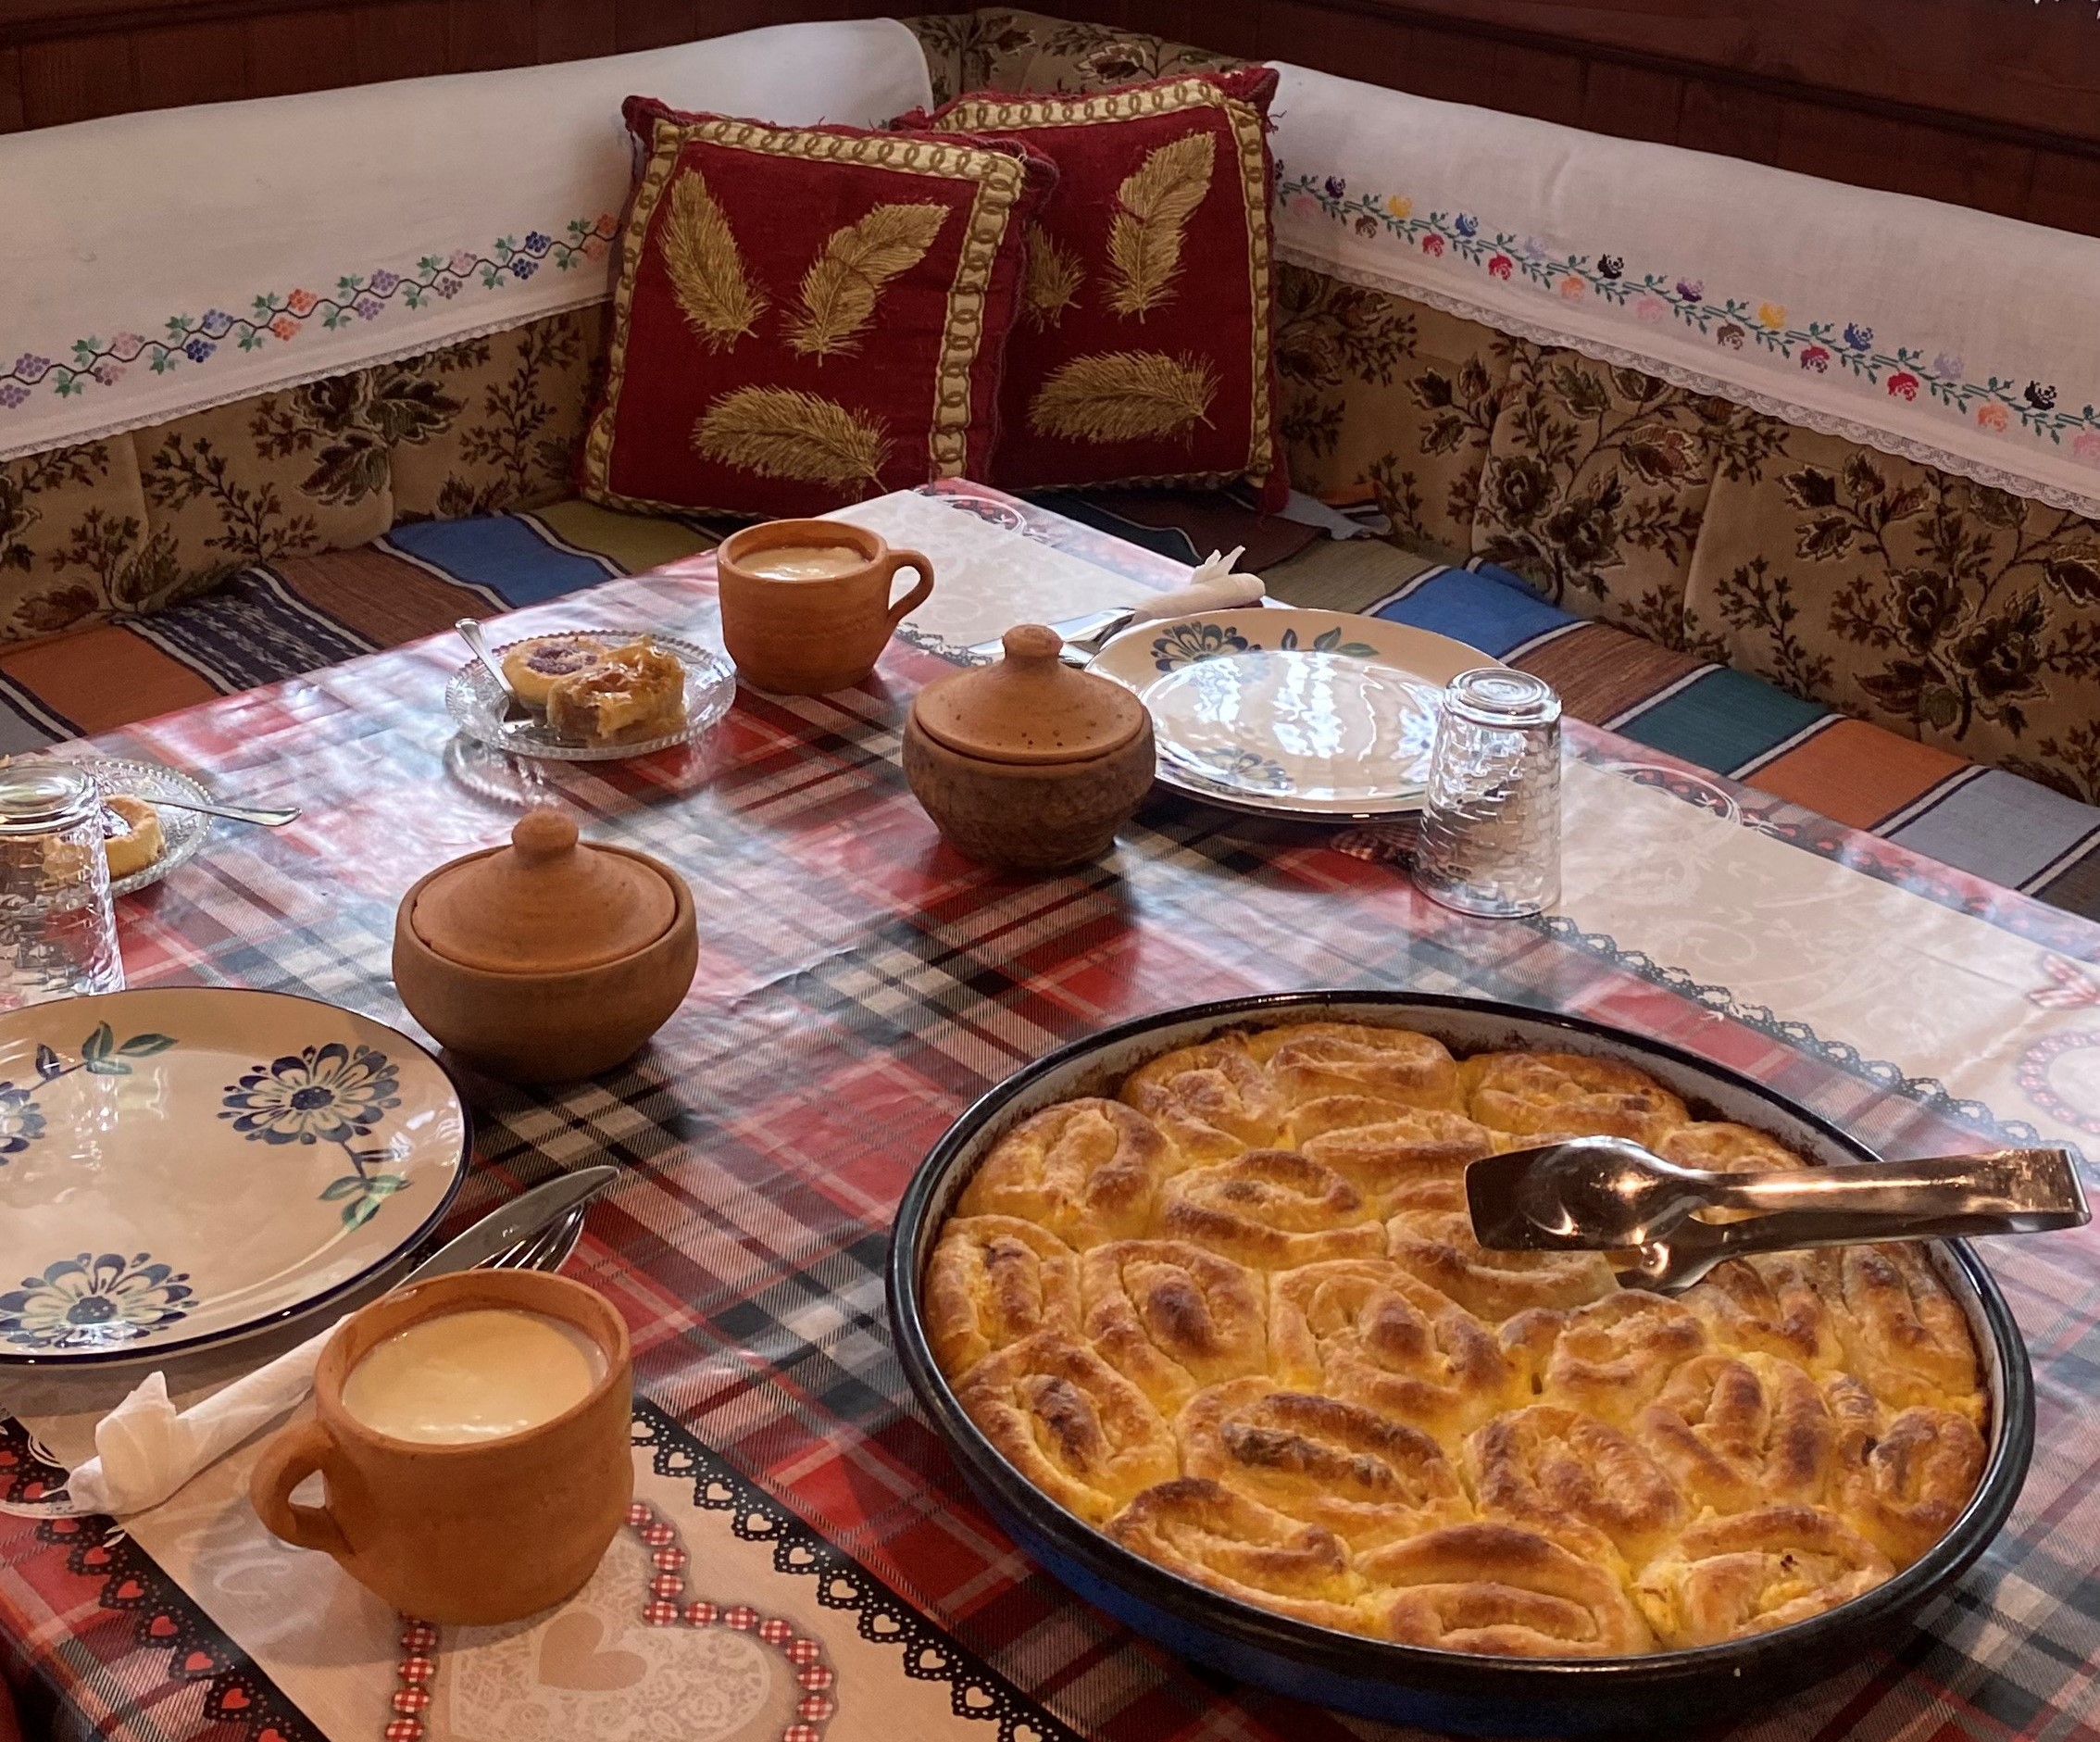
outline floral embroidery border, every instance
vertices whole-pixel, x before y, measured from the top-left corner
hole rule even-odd
[[[324,330],[340,329],[355,320],[375,321],[395,306],[419,310],[436,299],[450,300],[473,284],[492,292],[529,279],[545,263],[562,271],[606,257],[619,229],[617,216],[603,212],[594,219],[570,219],[561,238],[534,230],[521,239],[500,237],[481,251],[463,247],[447,256],[426,255],[402,273],[386,269],[341,276],[332,292],[319,293],[303,288],[258,295],[244,316],[210,308],[201,317],[170,315],[158,340],[130,332],[76,340],[65,362],[27,352],[0,370],[0,411],[16,409],[43,383],[60,398],[79,397],[93,385],[114,388],[135,364],[160,375],[183,365],[203,366],[227,344],[244,353],[257,350],[273,339],[288,345],[317,320]]]
[[[1281,208],[1309,209],[1369,240],[1385,233],[1436,259],[1450,256],[1503,282],[1520,283],[1574,305],[1594,296],[1651,326],[1669,320],[1734,352],[1753,347],[1819,376],[1836,370],[1906,403],[1924,399],[1993,434],[2019,428],[2069,450],[2080,460],[2100,468],[2100,408],[2089,404],[2075,411],[2059,407],[2055,383],[1967,378],[1963,357],[1945,351],[1928,359],[1919,348],[1881,348],[1872,327],[1848,320],[1790,324],[1784,305],[1738,296],[1714,301],[1701,281],[1649,271],[1633,278],[1619,256],[1553,254],[1537,238],[1483,232],[1479,217],[1460,210],[1416,216],[1412,201],[1403,195],[1351,194],[1344,177],[1305,172],[1287,177],[1279,164],[1278,198]]]

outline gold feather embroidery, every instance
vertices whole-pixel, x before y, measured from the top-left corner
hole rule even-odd
[[[1219,383],[1208,361],[1185,355],[1177,358],[1159,352],[1125,351],[1083,356],[1057,369],[1039,390],[1030,408],[1030,425],[1038,434],[1093,443],[1126,442],[1180,434],[1193,439],[1194,425],[1204,421]]]
[[[1086,276],[1081,260],[1048,235],[1040,225],[1027,226],[1024,253],[1022,315],[1038,331],[1061,325],[1063,314],[1074,302]]]
[[[858,351],[860,334],[871,320],[885,284],[920,261],[939,234],[950,209],[942,203],[880,204],[856,223],[836,231],[806,273],[800,288],[801,308],[790,331],[789,345],[797,354],[819,357]]]
[[[748,386],[728,394],[711,407],[695,425],[692,444],[702,457],[771,478],[822,483],[841,488],[862,484],[881,485],[881,471],[891,452],[886,429],[880,420],[861,420],[835,401],[789,388]]]
[[[1106,299],[1116,314],[1141,319],[1171,298],[1178,275],[1186,224],[1210,187],[1217,144],[1211,134],[1198,132],[1155,148],[1120,185],[1107,246],[1113,281]]]
[[[680,307],[694,332],[711,352],[732,348],[739,338],[751,332],[768,306],[768,298],[747,277],[737,244],[724,214],[697,171],[687,170],[671,185],[669,213],[660,232],[660,252]]]

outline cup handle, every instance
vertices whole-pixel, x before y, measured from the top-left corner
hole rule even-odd
[[[896,550],[890,553],[887,561],[886,587],[893,583],[897,571],[902,569],[911,569],[918,574],[919,580],[903,600],[890,607],[888,616],[893,633],[901,621],[929,597],[933,589],[933,567],[923,554],[909,550]]]
[[[316,1471],[324,1472],[336,1446],[320,1421],[310,1419],[286,1427],[267,1442],[250,1478],[250,1498],[264,1525],[277,1536],[298,1547],[324,1551],[340,1559],[350,1554],[349,1544],[328,1509],[293,1502],[291,1492]]]

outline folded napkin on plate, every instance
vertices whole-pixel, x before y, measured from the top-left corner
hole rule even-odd
[[[140,1512],[167,1500],[192,1478],[263,1427],[302,1402],[311,1390],[319,1356],[335,1326],[330,1328],[185,1410],[178,1410],[169,1394],[165,1374],[156,1370],[103,1419],[95,1428],[96,1455],[75,1467],[66,1484],[64,1499],[5,1504],[3,1510],[44,1517]]]
[[[1183,586],[1147,597],[1131,606],[1131,623],[1214,610],[1239,608],[1261,603],[1267,592],[1259,576],[1233,572],[1233,565],[1244,552],[1244,545],[1228,554],[1214,553],[1194,570],[1191,582]]]

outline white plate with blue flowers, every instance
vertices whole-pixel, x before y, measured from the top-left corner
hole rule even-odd
[[[396,1031],[344,1009],[288,995],[229,988],[144,989],[60,1001],[0,1014],[0,1368],[62,1368],[168,1356],[231,1340],[316,1309],[382,1271],[434,1228],[465,1177],[470,1154],[469,1117],[447,1073],[429,1053]]]
[[[1236,809],[1332,821],[1419,811],[1444,688],[1461,671],[1499,663],[1479,650],[1448,637],[1373,618],[1314,609],[1251,608],[1136,624],[1111,640],[1088,668],[1133,690],[1153,715],[1162,783]]]

